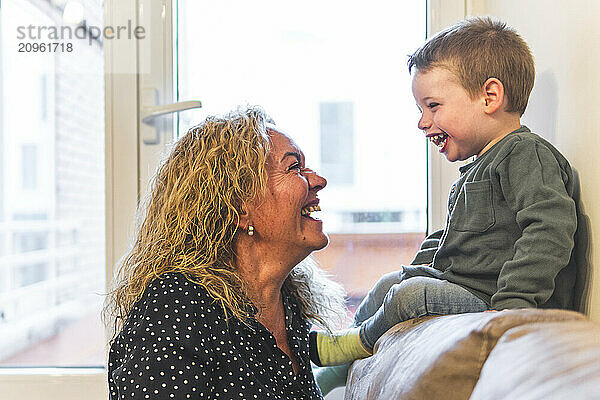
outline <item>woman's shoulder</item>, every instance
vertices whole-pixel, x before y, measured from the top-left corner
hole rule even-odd
[[[166,308],[170,307],[179,308],[183,306],[198,309],[215,310],[219,308],[214,298],[211,297],[207,289],[203,286],[190,280],[183,273],[166,273],[152,280],[147,287],[142,297],[145,303],[159,304]]]
[[[193,282],[180,273],[166,273],[156,278],[149,283],[140,299],[133,306],[128,318],[130,323],[144,319],[145,323],[159,320],[166,322],[170,317],[172,321],[178,322],[192,318],[200,318],[208,321],[223,318],[223,309],[210,295],[206,288],[199,284]]]
[[[117,337],[117,342],[125,343],[138,340],[141,335],[147,343],[168,338],[185,341],[192,339],[191,332],[195,332],[194,337],[198,340],[213,338],[217,333],[224,334],[223,329],[215,329],[221,327],[224,316],[223,309],[209,294],[203,286],[193,282],[180,273],[168,273],[154,279],[147,287],[142,296],[133,306],[122,329]]]
[[[127,393],[136,398],[141,398],[142,391],[155,392],[157,398],[167,398],[168,394],[193,395],[196,388],[207,393],[209,381],[205,372],[201,374],[197,371],[208,371],[219,342],[224,342],[227,334],[222,309],[219,304],[212,299],[204,287],[191,281],[179,273],[168,273],[158,277],[148,284],[142,296],[129,313],[126,323],[111,344],[109,355],[109,382],[112,394],[116,398],[118,393]],[[139,384],[134,388],[132,382],[134,373]]]

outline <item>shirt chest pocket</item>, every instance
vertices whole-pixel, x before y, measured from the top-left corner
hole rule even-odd
[[[450,223],[450,227],[456,231],[475,232],[484,232],[494,225],[495,221],[494,211],[492,197],[492,188],[490,179],[476,182],[466,182],[461,190],[451,211]]]

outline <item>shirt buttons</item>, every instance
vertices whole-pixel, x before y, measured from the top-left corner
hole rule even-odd
[[[451,212],[453,209],[453,204],[450,204],[449,209]]]
[[[454,193],[456,191],[456,187],[454,186],[452,186],[451,191],[451,193]]]

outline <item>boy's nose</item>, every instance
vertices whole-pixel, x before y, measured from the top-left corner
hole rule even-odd
[[[421,117],[418,122],[418,128],[423,131],[425,131],[431,127],[431,121],[427,118],[426,117],[424,112],[421,116]]]

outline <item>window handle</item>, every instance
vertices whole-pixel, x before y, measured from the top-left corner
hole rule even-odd
[[[160,104],[161,100],[158,89],[154,88],[147,88],[141,91],[141,122],[149,127],[141,127],[141,133],[144,145],[159,145],[161,142],[161,132],[165,130],[165,125],[159,123],[160,118],[163,116],[191,109],[195,109],[203,107],[201,101],[187,101],[172,103]]]
[[[155,119],[158,117],[169,114],[202,107],[201,101],[185,101],[168,104],[144,107],[142,110],[142,122],[148,125],[154,125]]]

